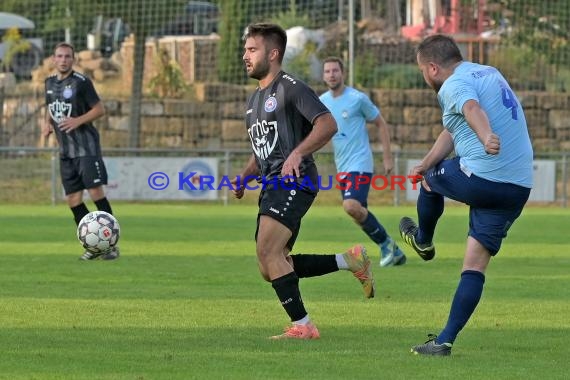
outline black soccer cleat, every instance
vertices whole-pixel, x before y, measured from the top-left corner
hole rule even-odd
[[[400,221],[399,228],[400,234],[405,243],[411,246],[418,254],[423,260],[428,261],[434,258],[435,254],[435,247],[432,242],[428,243],[417,243],[415,239],[418,231],[418,227],[412,219],[408,217],[403,217]]]
[[[120,254],[120,251],[118,246],[114,246],[110,251],[100,256],[101,260],[113,260],[118,258]]]
[[[107,252],[95,253],[86,250],[83,254],[79,259],[84,261],[93,260],[113,260],[118,258],[120,254],[119,248],[117,246],[113,247]]]
[[[428,334],[428,340],[423,344],[415,346],[411,348],[411,352],[416,355],[446,356],[452,355],[451,354],[452,343],[447,343],[437,344],[436,341],[437,336],[433,334]]]

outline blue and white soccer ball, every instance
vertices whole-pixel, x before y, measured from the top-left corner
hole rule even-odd
[[[104,253],[108,251],[117,244],[120,236],[120,227],[116,218],[112,215],[103,211],[93,211],[84,216],[79,223],[77,230],[77,238],[85,249],[90,252],[96,254]]]

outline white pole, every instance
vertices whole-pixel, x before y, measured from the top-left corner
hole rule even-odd
[[[349,0],[349,14],[348,18],[349,32],[348,40],[349,48],[349,57],[348,61],[349,71],[349,86],[353,87],[354,83],[354,0]]]
[[[65,42],[69,43],[73,42],[71,40],[72,38],[71,33],[71,29],[68,27],[66,27],[65,30]],[[70,21],[69,20],[71,16],[71,12],[69,7],[66,7],[65,14],[66,12],[66,21]]]

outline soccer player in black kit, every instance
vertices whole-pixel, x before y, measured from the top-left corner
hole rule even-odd
[[[270,337],[274,339],[316,339],[320,337],[319,332],[306,311],[299,291],[299,278],[317,276],[341,270],[350,270],[361,283],[366,297],[374,297],[374,283],[369,259],[363,246],[356,245],[343,254],[329,255],[289,255],[299,232],[301,220],[313,202],[318,190],[318,173],[312,154],[326,144],[337,131],[336,121],[312,89],[304,83],[282,71],[281,66],[287,40],[286,32],[279,25],[260,23],[249,25],[246,32],[243,58],[248,76],[257,80],[259,85],[248,101],[246,113],[246,125],[254,152],[240,174],[232,180],[234,196],[239,199],[243,197],[246,184],[241,179],[257,178],[262,184],[256,230],[256,250],[259,268],[263,278],[271,283],[282,305],[293,323],[282,334]]]
[[[83,200],[83,191],[86,189],[98,210],[112,214],[111,206],[105,195],[103,185],[107,185],[107,173],[102,157],[98,131],[91,123],[105,114],[105,109],[90,79],[72,70],[74,59],[74,48],[71,44],[63,42],[56,45],[52,59],[57,73],[47,78],[45,82],[45,98],[47,107],[45,121],[42,125],[42,134],[46,137],[55,132],[60,150],[60,170],[61,178],[68,204],[73,214],[76,224],[89,212]],[[119,247],[114,247],[109,252],[98,255],[87,251],[79,258],[83,260],[103,259],[108,260],[116,259],[119,255]]]

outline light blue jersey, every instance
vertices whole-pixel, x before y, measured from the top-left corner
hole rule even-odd
[[[346,86],[341,96],[333,97],[330,90],[320,96],[321,100],[331,112],[335,119],[337,124],[338,130],[332,139],[335,157],[335,163],[337,168],[337,172],[358,172],[373,173],[373,158],[369,140],[368,131],[366,127],[366,122],[374,120],[380,113],[379,109],[373,104],[367,95],[351,87]]]
[[[460,164],[464,172],[471,173],[490,181],[515,184],[532,189],[533,177],[533,151],[523,110],[519,101],[505,79],[498,70],[492,67],[469,62],[463,62],[455,68],[453,75],[446,79],[438,93],[438,98],[442,111],[443,126],[450,132],[453,138],[456,153],[460,158]],[[487,115],[492,131],[500,138],[500,151],[498,155],[487,154],[484,149],[476,134],[469,126],[463,114],[463,106],[469,100],[476,100]]]

